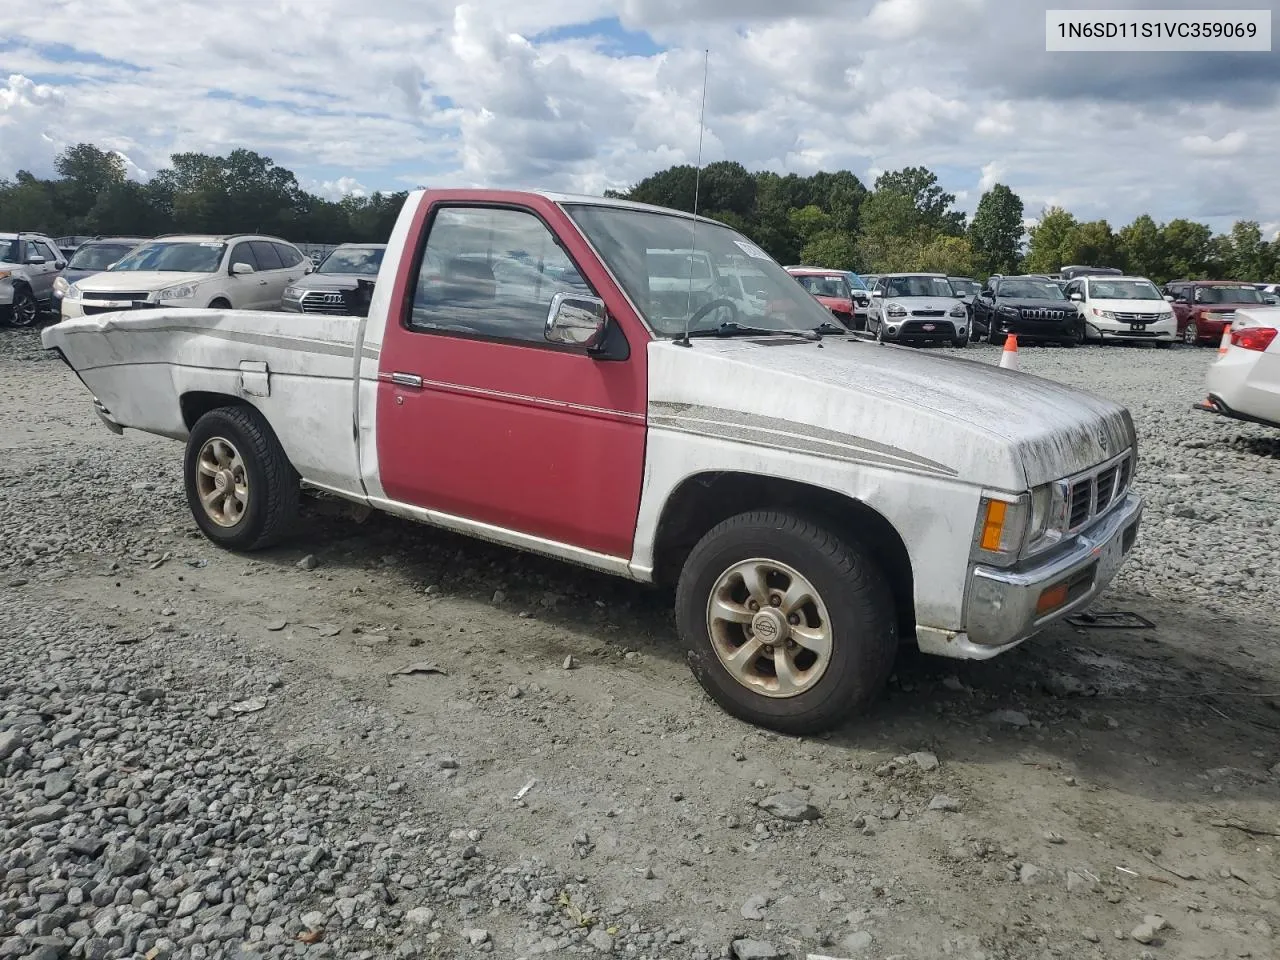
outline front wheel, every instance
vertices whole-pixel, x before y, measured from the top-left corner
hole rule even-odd
[[[1193,346],[1198,345],[1199,339],[1199,334],[1197,326],[1194,321],[1190,321],[1184,329],[1183,338],[1185,344]]]
[[[27,328],[36,324],[39,314],[38,304],[32,292],[23,286],[14,290],[11,312],[11,322],[15,327]]]
[[[993,315],[988,324],[987,331],[987,342],[993,345],[1002,346],[1006,339],[1006,335],[998,332],[995,319]]]
[[[694,548],[682,570],[676,594],[676,619],[692,672],[707,693],[726,711],[741,720],[796,736],[825,731],[869,705],[882,690],[891,671],[897,647],[896,618],[891,589],[883,573],[861,545],[835,535],[806,518],[785,512],[759,511],[734,516],[710,530]]]
[[[208,539],[219,546],[242,551],[258,550],[276,543],[285,535],[296,514],[299,500],[299,478],[267,421],[255,408],[244,406],[216,408],[199,419],[189,435],[185,460],[185,483],[188,502],[198,526]]]

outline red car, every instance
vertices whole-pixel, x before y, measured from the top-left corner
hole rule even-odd
[[[860,329],[859,318],[865,323],[865,315],[858,317],[852,289],[844,272],[832,269],[797,267],[788,267],[787,272],[792,276],[811,294],[830,311],[839,322],[848,329]]]
[[[1224,331],[1231,323],[1238,307],[1257,307],[1265,304],[1264,294],[1253,285],[1234,281],[1201,281],[1179,280],[1167,284],[1164,291],[1167,299],[1171,300],[1177,320],[1178,337],[1188,345],[1207,344],[1217,346],[1220,342]]]

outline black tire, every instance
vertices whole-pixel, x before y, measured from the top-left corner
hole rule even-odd
[[[36,325],[39,318],[39,305],[34,295],[30,289],[24,286],[19,286],[14,289],[12,305],[9,312],[10,322],[13,326],[21,328],[28,328]]]
[[[1190,346],[1198,346],[1199,342],[1198,327],[1195,321],[1189,321],[1184,329],[1183,338],[1183,342]]]
[[[952,344],[954,347],[961,348],[966,347],[968,343],[968,337],[957,337],[952,340]]]
[[[241,551],[255,551],[273,545],[286,535],[297,514],[299,501],[299,478],[267,421],[256,409],[246,406],[229,406],[215,409],[205,414],[197,421],[188,438],[184,469],[187,500],[197,524],[208,539],[220,547]],[[215,521],[201,501],[198,461],[206,444],[215,440],[223,440],[239,455],[247,482],[246,503],[241,514],[232,524],[222,525]]]
[[[209,309],[232,309],[232,306],[230,302],[224,298],[217,298],[209,304]]]
[[[882,690],[892,670],[898,646],[897,623],[892,592],[885,575],[862,545],[842,538],[812,520],[786,512],[756,511],[729,518],[708,532],[693,549],[681,572],[675,600],[677,625],[691,670],[702,687],[726,712],[744,721],[793,736],[827,731],[872,703]],[[787,565],[807,579],[823,602],[830,620],[831,652],[826,670],[805,690],[788,698],[770,697],[750,689],[732,676],[717,654],[708,624],[708,607],[716,582],[735,564],[758,558]]]

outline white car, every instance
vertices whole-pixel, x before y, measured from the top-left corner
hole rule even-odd
[[[285,288],[313,270],[309,260],[293,245],[275,237],[252,235],[215,236],[173,235],[142,243],[108,269],[71,284],[62,299],[61,315],[65,319],[136,308],[167,307],[279,310]]]
[[[1217,360],[1210,366],[1206,375],[1207,398],[1195,408],[1240,420],[1280,427],[1280,307],[1266,306],[1238,309]]]
[[[1152,341],[1159,347],[1168,349],[1178,339],[1177,320],[1172,307],[1156,286],[1148,278],[1132,276],[1081,276],[1069,282],[1064,291],[1069,299],[1075,303],[1085,321],[1085,341]]]

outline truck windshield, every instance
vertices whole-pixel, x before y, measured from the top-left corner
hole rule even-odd
[[[219,241],[168,241],[143,244],[117,262],[111,272],[134,271],[183,272],[214,272],[218,270],[226,244]]]
[[[759,247],[728,227],[671,214],[604,205],[573,203],[563,207],[588,238],[655,333],[662,337],[679,337],[688,328],[691,332],[714,330],[728,323],[744,328],[782,332],[812,331],[831,321],[830,313]],[[675,254],[684,270],[674,277],[666,254]],[[744,259],[752,265],[751,277],[741,276]],[[700,261],[708,274],[698,275]],[[695,272],[690,283],[689,271],[691,264]]]

